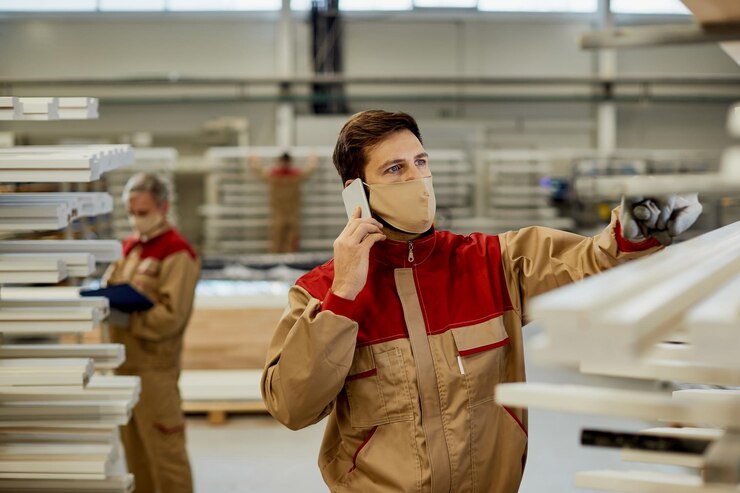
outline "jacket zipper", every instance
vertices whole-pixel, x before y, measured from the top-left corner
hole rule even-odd
[[[408,241],[408,262],[413,264],[414,260],[413,245],[412,241]]]

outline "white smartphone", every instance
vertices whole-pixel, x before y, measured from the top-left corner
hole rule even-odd
[[[362,181],[360,178],[353,180],[351,184],[343,189],[342,196],[348,218],[351,218],[358,205],[361,209],[361,218],[367,218],[371,217],[370,208]]]

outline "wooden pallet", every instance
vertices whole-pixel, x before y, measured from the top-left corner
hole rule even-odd
[[[186,414],[207,414],[208,423],[215,425],[220,425],[225,423],[229,414],[259,414],[268,413],[264,403],[261,401],[184,401],[182,405],[183,412]]]

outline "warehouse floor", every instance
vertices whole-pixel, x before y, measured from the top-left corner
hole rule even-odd
[[[195,417],[189,419],[188,446],[198,493],[233,493],[238,492],[277,493],[300,491],[304,493],[325,493],[327,489],[322,481],[316,464],[324,423],[296,432],[284,428],[268,416],[245,416],[232,418],[223,426],[210,426],[205,418]],[[618,451],[583,448],[578,445],[580,430],[585,427],[629,431],[635,431],[658,424],[648,424],[632,421],[533,410],[530,414],[530,434],[529,457],[520,493],[562,493],[574,491],[586,492],[573,488],[573,477],[576,471],[595,469],[658,469],[640,464],[621,463]],[[527,372],[529,381],[592,384],[605,384],[606,378],[587,377],[564,370],[538,366],[528,360]],[[654,383],[609,380],[624,388],[643,389],[654,388]],[[664,466],[660,471],[671,472],[676,470]]]

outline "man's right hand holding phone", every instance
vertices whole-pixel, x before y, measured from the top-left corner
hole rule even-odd
[[[363,288],[367,280],[369,264],[369,251],[376,242],[385,240],[386,236],[383,232],[383,225],[374,218],[361,218],[361,208],[358,205],[345,227],[333,244],[334,256],[334,278],[331,290],[335,295],[348,300],[354,300]]]

